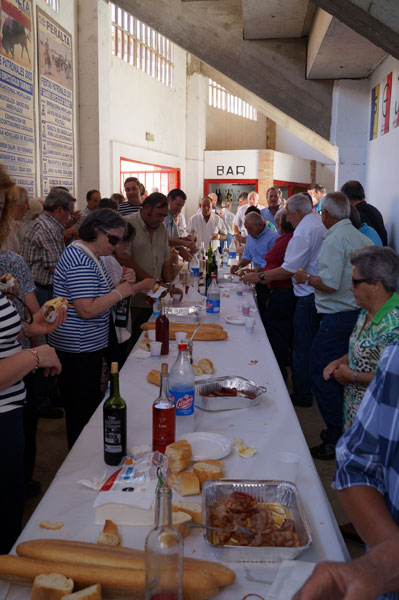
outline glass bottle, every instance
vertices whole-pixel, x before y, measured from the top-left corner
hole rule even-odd
[[[169,396],[168,375],[168,363],[162,363],[161,368],[161,379],[159,396],[155,400],[153,404],[152,416],[153,438],[153,451],[158,451],[164,453],[166,446],[174,442],[175,438],[176,410],[175,405],[171,400]]]
[[[118,362],[111,362],[111,391],[110,395],[103,405],[103,428],[104,450],[104,459],[106,464],[113,466],[117,466],[126,454],[126,404],[119,394],[119,383]]]
[[[164,486],[157,491],[155,515],[155,527],[147,536],[145,543],[145,600],[182,600],[183,560],[183,543],[182,536],[172,525],[172,516],[171,501],[172,491]]]
[[[216,263],[215,254],[212,247],[212,243],[213,242],[209,241],[209,246],[207,254],[206,265],[206,285],[205,294],[207,294],[209,286],[210,286],[211,282],[212,273],[216,272],[217,274],[217,267]]]
[[[156,341],[157,341],[162,343],[161,350],[161,355],[167,355],[169,352],[169,320],[165,314],[165,309],[164,300],[161,298],[160,314],[157,318],[155,323],[156,325]]]

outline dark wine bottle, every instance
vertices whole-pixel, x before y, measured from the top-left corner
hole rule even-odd
[[[111,394],[104,403],[103,408],[103,424],[104,446],[104,459],[106,464],[113,466],[117,466],[126,454],[126,413],[127,411],[126,404],[119,394],[119,382],[118,363],[114,361],[111,365]]]
[[[161,299],[161,303],[160,314],[157,318],[155,324],[155,340],[162,343],[161,350],[161,355],[167,355],[169,352],[169,320],[165,314],[165,308],[164,301],[165,300]]]

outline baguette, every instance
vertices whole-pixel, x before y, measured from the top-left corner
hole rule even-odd
[[[68,578],[61,574],[57,573],[52,573],[48,574],[41,574],[36,576],[33,582],[31,597],[31,600],[60,600],[72,591],[74,586],[74,582],[72,579]]]
[[[187,459],[181,458],[183,459],[169,459],[169,469],[171,473],[175,474],[179,473],[192,466],[193,464],[192,460],[191,459]]]
[[[161,380],[160,371],[155,369],[153,369],[148,373],[146,378],[148,382],[159,387],[160,387]]]
[[[68,594],[64,596],[63,600],[101,600],[101,586],[98,584],[88,587],[74,593]]]
[[[23,557],[50,560],[56,559],[63,562],[73,562],[85,565],[93,564],[130,569],[144,569],[144,551],[120,546],[111,548],[92,543],[54,539],[37,539],[21,542],[16,548],[18,555]],[[203,569],[213,575],[221,587],[231,584],[235,578],[234,572],[220,564],[210,561],[204,561],[193,558],[184,558],[184,571]],[[186,502],[180,504],[190,504]]]
[[[214,367],[213,362],[209,359],[205,358],[198,360],[198,365],[202,370],[205,374],[212,374],[214,371]]]
[[[200,484],[199,480],[196,475],[192,472],[182,472],[184,473],[173,474],[169,475],[166,483],[168,487],[173,489],[182,496],[193,495],[200,493]]]
[[[91,586],[95,582],[100,583],[104,597],[117,599],[122,598],[128,598],[132,600],[143,600],[145,592],[145,568],[130,569],[117,567],[103,566],[96,564],[77,564],[73,562],[60,562],[54,561],[54,554],[52,561],[37,560],[9,555],[0,555],[0,578],[15,583],[25,584],[31,582],[37,575],[53,573],[54,570],[72,578],[79,587]],[[219,590],[216,580],[211,574],[204,570],[189,569],[183,573],[183,600],[206,600],[216,595]]]
[[[201,324],[201,325],[195,334],[193,339],[196,341],[215,341],[222,340],[227,338],[227,333],[220,325],[214,324]],[[178,331],[184,331],[188,337],[192,336],[196,327],[186,324],[170,323],[169,338],[172,340],[176,339],[174,334]],[[151,330],[155,329],[155,323],[145,323],[140,327],[144,330]]]
[[[170,444],[166,446],[165,453],[167,457],[174,460],[179,459],[187,459],[192,457],[192,448],[190,443],[186,440],[180,440]]]
[[[205,459],[198,461],[198,462],[217,466],[221,471],[223,476],[224,470],[224,461],[219,459]]]
[[[189,524],[192,520],[191,516],[187,513],[182,511],[175,511],[172,515],[172,523],[174,528],[178,530],[183,538],[186,538],[191,532],[191,528]]]
[[[223,474],[221,469],[217,466],[212,464],[201,462],[199,462],[194,465],[194,472],[200,482],[200,484],[202,489],[202,485],[205,481],[212,480],[216,480],[221,478]]]
[[[200,503],[179,501],[172,503],[172,512],[184,512],[191,516],[193,522],[198,523],[202,523],[202,507]]]
[[[120,544],[120,538],[118,532],[118,528],[116,524],[111,520],[106,520],[104,526],[103,531],[99,535],[96,543],[106,545],[116,546]]]

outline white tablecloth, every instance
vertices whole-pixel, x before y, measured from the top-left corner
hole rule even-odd
[[[197,410],[195,430],[221,433],[233,441],[236,436],[243,438],[246,443],[257,447],[257,454],[249,460],[239,457],[234,449],[225,460],[225,476],[229,478],[270,479],[280,478],[275,457],[281,451],[292,451],[300,456],[297,486],[313,539],[313,545],[300,556],[300,560],[315,562],[323,560],[346,560],[348,555],[329,503],[317,473],[277,364],[256,309],[250,312],[256,318],[254,333],[247,333],[243,326],[226,324],[224,316],[240,314],[240,302],[247,300],[255,307],[252,295],[237,296],[234,289],[224,292],[221,299],[222,313],[219,321],[228,333],[228,339],[222,342],[194,342],[194,360],[207,357],[215,363],[215,376],[240,375],[267,387],[267,392],[260,405],[249,410],[239,410],[213,413]],[[44,497],[24,529],[18,541],[39,538],[58,538],[95,542],[101,527],[96,525],[93,504],[96,493],[77,484],[78,480],[99,477],[106,471],[110,475],[115,469],[105,466],[103,460],[102,411],[100,406],[61,467]],[[151,443],[151,406],[159,391],[146,381],[146,374],[153,368],[160,368],[161,360],[151,359],[138,360],[131,356],[126,361],[120,376],[120,391],[128,406],[128,448],[134,445]],[[278,564],[225,563],[237,573],[237,581],[218,595],[219,599],[240,599],[249,592],[257,593],[265,598],[278,569]],[[199,558],[214,559],[199,530],[195,530],[185,541],[185,555]],[[120,526],[124,545],[142,549],[149,527],[136,527]],[[9,600],[25,600],[30,597],[27,589],[12,586],[7,594],[5,585],[0,583],[0,597]],[[65,527],[58,531],[48,531],[38,527],[41,520],[62,521]],[[167,362],[172,365],[177,355],[176,342],[171,342]],[[200,496],[186,498],[186,500],[200,501]]]

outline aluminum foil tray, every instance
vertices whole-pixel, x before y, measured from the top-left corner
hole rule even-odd
[[[300,546],[295,548],[263,546],[259,547],[216,545],[212,543],[212,531],[204,529],[204,537],[206,542],[211,548],[216,557],[222,561],[233,562],[279,562],[283,560],[291,560],[295,558],[305,550],[311,546],[312,542],[311,534],[300,502],[296,485],[288,481],[265,480],[226,480],[221,480],[204,482],[202,490],[202,506],[205,523],[210,525],[210,513],[212,508],[221,503],[233,492],[243,492],[250,495],[260,502],[267,502],[278,503],[288,508],[300,540]]]
[[[195,407],[207,411],[211,411],[232,410],[245,408],[249,408],[259,405],[261,396],[267,391],[266,387],[258,385],[242,377],[236,376],[226,376],[224,377],[213,378],[197,382],[195,392]],[[220,396],[210,397],[203,395],[211,393],[224,387],[235,388],[242,391],[249,392],[256,397],[250,399],[243,396]]]
[[[171,320],[175,322],[198,322],[199,320],[201,308],[199,305],[183,306],[169,306],[165,305],[165,313],[167,317]]]

